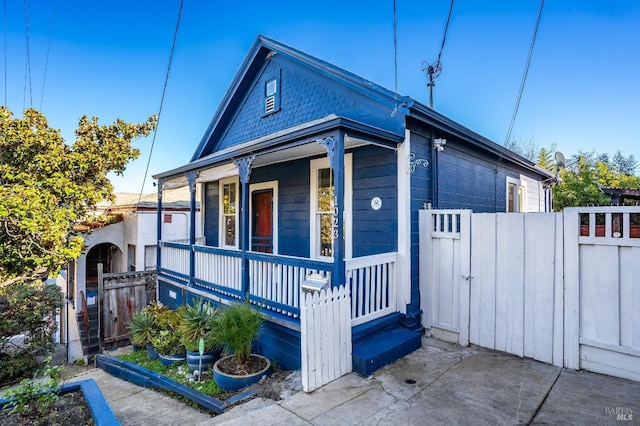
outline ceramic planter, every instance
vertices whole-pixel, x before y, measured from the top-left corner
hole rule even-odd
[[[222,372],[218,367],[220,362],[231,357],[224,357],[214,363],[214,369],[213,376],[216,383],[222,390],[233,391],[238,390],[258,382],[264,376],[269,374],[271,365],[269,360],[261,355],[255,354],[251,354],[251,357],[258,357],[264,359],[266,362],[266,367],[255,373],[247,375],[234,375]]]
[[[180,362],[184,362],[186,358],[185,354],[170,354],[166,355],[161,354],[160,353],[159,358],[163,366],[170,366],[175,363]]]
[[[202,370],[206,370],[212,367],[215,362],[220,358],[220,350],[214,350],[212,351],[205,351],[202,356],[202,362],[201,364]],[[187,365],[191,372],[195,371],[200,369],[200,355],[198,351],[193,352],[191,351],[186,351],[186,357]]]
[[[158,359],[159,355],[157,351],[153,345],[151,344],[147,344],[146,349],[148,358],[153,360],[154,359]]]

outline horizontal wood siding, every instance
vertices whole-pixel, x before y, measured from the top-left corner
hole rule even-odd
[[[173,285],[168,283],[161,279],[158,279],[158,284],[159,302],[166,305],[172,309],[176,309],[184,303],[183,292],[182,288]]]
[[[445,150],[439,153],[438,173],[439,195],[439,208],[446,209],[471,209],[475,212],[504,212],[506,205],[506,170],[504,165],[498,166],[498,173],[496,174],[496,164],[459,150],[447,144]]]
[[[367,146],[353,150],[353,257],[357,257],[397,251],[397,174],[396,153],[390,150],[373,146]],[[374,210],[371,206],[371,198],[378,196],[382,201],[382,206],[380,210]]]
[[[219,243],[219,181],[209,182],[204,184],[204,204],[205,212],[204,225],[205,245],[218,247]]]
[[[286,370],[300,370],[301,366],[301,346],[300,333],[272,322],[266,321],[263,326],[261,334],[259,338],[259,349],[261,353],[282,368]]]
[[[309,158],[252,169],[251,184],[277,180],[279,197],[278,203],[278,220],[279,238],[278,245],[279,254],[303,257],[309,257],[310,250],[309,233],[309,216],[310,200],[309,186],[310,180],[309,173]]]

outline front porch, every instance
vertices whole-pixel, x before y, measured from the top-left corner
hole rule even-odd
[[[299,331],[300,297],[302,284],[310,274],[318,274],[326,278],[330,286],[332,281],[333,262],[306,258],[248,251],[224,249],[202,245],[163,241],[160,245],[160,253],[158,274],[189,293],[201,294],[222,303],[241,301],[248,297],[251,303],[261,308],[265,314],[294,330]],[[396,312],[397,277],[396,272],[397,253],[393,252],[349,259],[345,260],[345,283],[351,294],[351,325],[354,327]],[[243,263],[247,264],[248,276],[243,280]]]

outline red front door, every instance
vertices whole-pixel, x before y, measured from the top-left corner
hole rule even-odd
[[[256,191],[252,193],[252,244],[251,242],[252,251],[256,251],[268,253],[273,253],[273,192],[270,188],[266,190]]]

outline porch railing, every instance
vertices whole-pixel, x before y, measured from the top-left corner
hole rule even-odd
[[[255,252],[245,252],[249,267],[249,297],[252,302],[264,308],[295,318],[300,315],[300,299],[301,285],[309,274],[315,273],[327,277],[330,284],[333,264],[329,262],[290,256],[277,255]],[[242,286],[242,251],[198,245],[191,246],[172,242],[162,242],[160,272],[192,285],[241,301],[244,297]],[[350,291],[352,304],[351,309],[352,326],[358,325],[396,311],[396,269],[397,253],[387,253],[345,260],[346,284]],[[190,278],[190,250],[194,250],[194,276]]]
[[[346,279],[351,291],[351,300],[352,308],[351,317],[353,326],[396,312],[396,270],[397,252],[366,256],[345,260],[346,268]]]
[[[182,281],[188,282],[190,279],[190,245],[186,244],[171,242],[161,242],[161,246],[160,257],[161,261],[159,267],[159,271],[167,275]]]

